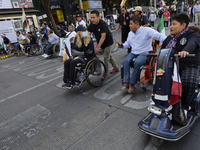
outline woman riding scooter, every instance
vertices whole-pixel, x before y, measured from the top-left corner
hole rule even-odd
[[[182,84],[183,93],[181,98],[184,111],[185,110],[189,110],[190,103],[192,99],[193,95],[198,84],[199,73],[199,69],[198,68],[200,65],[200,45],[199,40],[200,42],[200,37],[198,33],[192,30],[188,29],[189,19],[188,15],[184,13],[182,13],[176,15],[172,17],[172,20],[170,28],[170,34],[164,41],[161,49],[166,48],[170,48],[174,50],[174,53],[176,53],[181,57],[179,61],[179,72]],[[186,57],[187,54],[195,54],[195,58],[191,58],[183,59],[181,58]]]
[[[87,28],[82,25],[79,25],[77,28],[77,33],[75,37],[74,38],[74,43],[72,47],[72,53],[74,57],[69,59],[64,62],[64,75],[63,80],[65,84],[62,85],[62,87],[66,88],[71,89],[74,82],[74,78],[75,74],[74,75],[76,65],[79,63],[84,64],[86,65],[89,60],[93,59],[95,55],[94,52],[94,45],[92,40],[90,36],[87,31]]]

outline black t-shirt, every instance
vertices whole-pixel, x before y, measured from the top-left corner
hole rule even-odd
[[[30,38],[30,44],[36,44],[37,43],[37,39],[33,34]]]
[[[9,39],[6,37],[3,38],[4,44],[9,44]]]
[[[98,25],[93,24],[91,23],[88,28],[88,31],[92,33],[93,32],[97,41],[98,44],[99,42],[101,37],[101,33],[106,33],[106,37],[102,45],[101,44],[101,48],[104,48],[109,46],[113,44],[113,40],[111,32],[109,29],[108,24],[104,21],[100,19],[99,23],[98,24]]]
[[[125,17],[123,17],[123,14],[120,14],[119,19],[118,17],[117,23],[120,23],[122,30],[128,31],[129,33],[130,29],[129,27],[130,19],[128,12],[127,14],[126,12]],[[124,21],[126,21],[126,25],[124,25]]]

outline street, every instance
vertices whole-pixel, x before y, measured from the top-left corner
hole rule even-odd
[[[121,81],[120,72],[113,74],[109,74],[107,79],[102,86],[96,88],[90,87],[85,81],[82,85],[83,92],[81,94],[78,89],[67,90],[62,88],[63,67],[63,63],[60,57],[49,59],[45,59],[40,56],[27,57],[22,56],[20,57],[13,57],[6,59],[0,60],[0,92],[0,149],[3,150],[91,150],[167,150],[184,150],[199,149],[200,131],[198,127],[200,124],[200,120],[196,121],[194,126],[190,132],[180,140],[175,142],[170,142],[166,141],[158,148],[154,147],[150,141],[150,136],[143,133],[138,129],[138,122],[148,114],[147,106],[149,105],[152,91],[152,85],[147,85],[147,92],[143,91],[139,84],[134,94],[130,94],[126,91],[121,92]],[[127,54],[127,50],[118,50],[112,53],[120,68],[123,59]],[[114,38],[120,42],[120,31],[113,33]],[[98,57],[103,61],[103,55],[98,54]],[[169,28],[166,28],[166,35],[169,35]],[[155,25],[157,28],[158,21]],[[110,65],[109,71],[112,69]]]

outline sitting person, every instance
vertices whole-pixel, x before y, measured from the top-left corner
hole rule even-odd
[[[2,34],[1,36],[3,40],[2,46],[2,50],[3,48],[7,53],[11,53],[8,51],[7,52],[7,48],[6,48],[7,46],[8,48],[11,43],[11,41],[7,38],[5,34]]]
[[[48,40],[48,44],[46,46],[45,50],[44,55],[41,55],[45,58],[48,58],[50,55],[49,56],[50,52],[50,48],[51,48],[55,45],[53,44],[59,43],[59,37],[53,32],[54,31],[50,29],[49,31],[48,29],[48,36],[49,34]]]
[[[28,32],[28,36],[30,41],[30,43],[26,45],[25,51],[25,55],[29,56],[33,56],[30,54],[30,50],[33,45],[39,43],[39,40],[31,33],[33,32]]]
[[[65,61],[64,64],[64,75],[63,80],[65,84],[63,84],[63,87],[70,89],[71,89],[74,82],[74,76],[75,66],[79,63],[83,64],[87,64],[88,61],[94,58],[95,54],[94,53],[94,45],[92,40],[90,36],[87,31],[87,28],[82,25],[79,25],[77,29],[77,33],[75,37],[74,38],[74,43],[72,48],[72,52],[74,57],[72,60],[71,58]]]
[[[196,32],[190,29],[188,29],[188,25],[190,20],[187,14],[183,13],[181,13],[172,17],[172,20],[170,28],[170,34],[163,43],[162,48],[170,48],[174,50],[174,53],[176,53],[181,57],[179,61],[179,72],[182,84],[182,97],[181,97],[183,109],[188,110],[193,97],[193,95],[198,84],[199,80],[199,71],[198,67],[200,66],[200,42],[199,44],[200,39],[200,35]],[[195,54],[195,58],[187,58],[183,59],[181,58],[186,57],[187,54]],[[195,28],[190,27],[193,29]]]
[[[127,41],[123,44],[119,44],[119,47],[125,49],[132,47],[131,54],[130,52],[122,62],[123,67],[124,71],[123,80],[123,85],[122,90],[129,88],[128,92],[131,93],[135,92],[134,91],[134,84],[138,83],[137,82],[137,74],[141,66],[146,62],[147,58],[147,54],[148,52],[153,50],[152,45],[152,39],[158,40],[158,41],[162,42],[166,39],[165,35],[161,34],[155,30],[148,27],[145,27],[141,26],[141,18],[137,16],[133,16],[130,20],[130,31],[128,35]],[[132,74],[130,79],[130,64],[133,60],[135,57],[134,68],[134,69]]]
[[[26,37],[22,35],[18,30],[16,33],[16,34],[18,38],[18,43],[14,44],[16,51],[19,52],[21,48],[20,45],[20,44],[23,45],[27,44],[27,42]]]

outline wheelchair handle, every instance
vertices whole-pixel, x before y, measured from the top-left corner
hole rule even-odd
[[[156,53],[149,53],[148,52],[147,57],[157,57],[158,54]]]
[[[187,57],[190,58],[194,58],[195,56],[195,54],[187,54],[186,57],[187,59]],[[175,57],[178,57],[176,56],[181,57],[177,54],[174,54]]]

